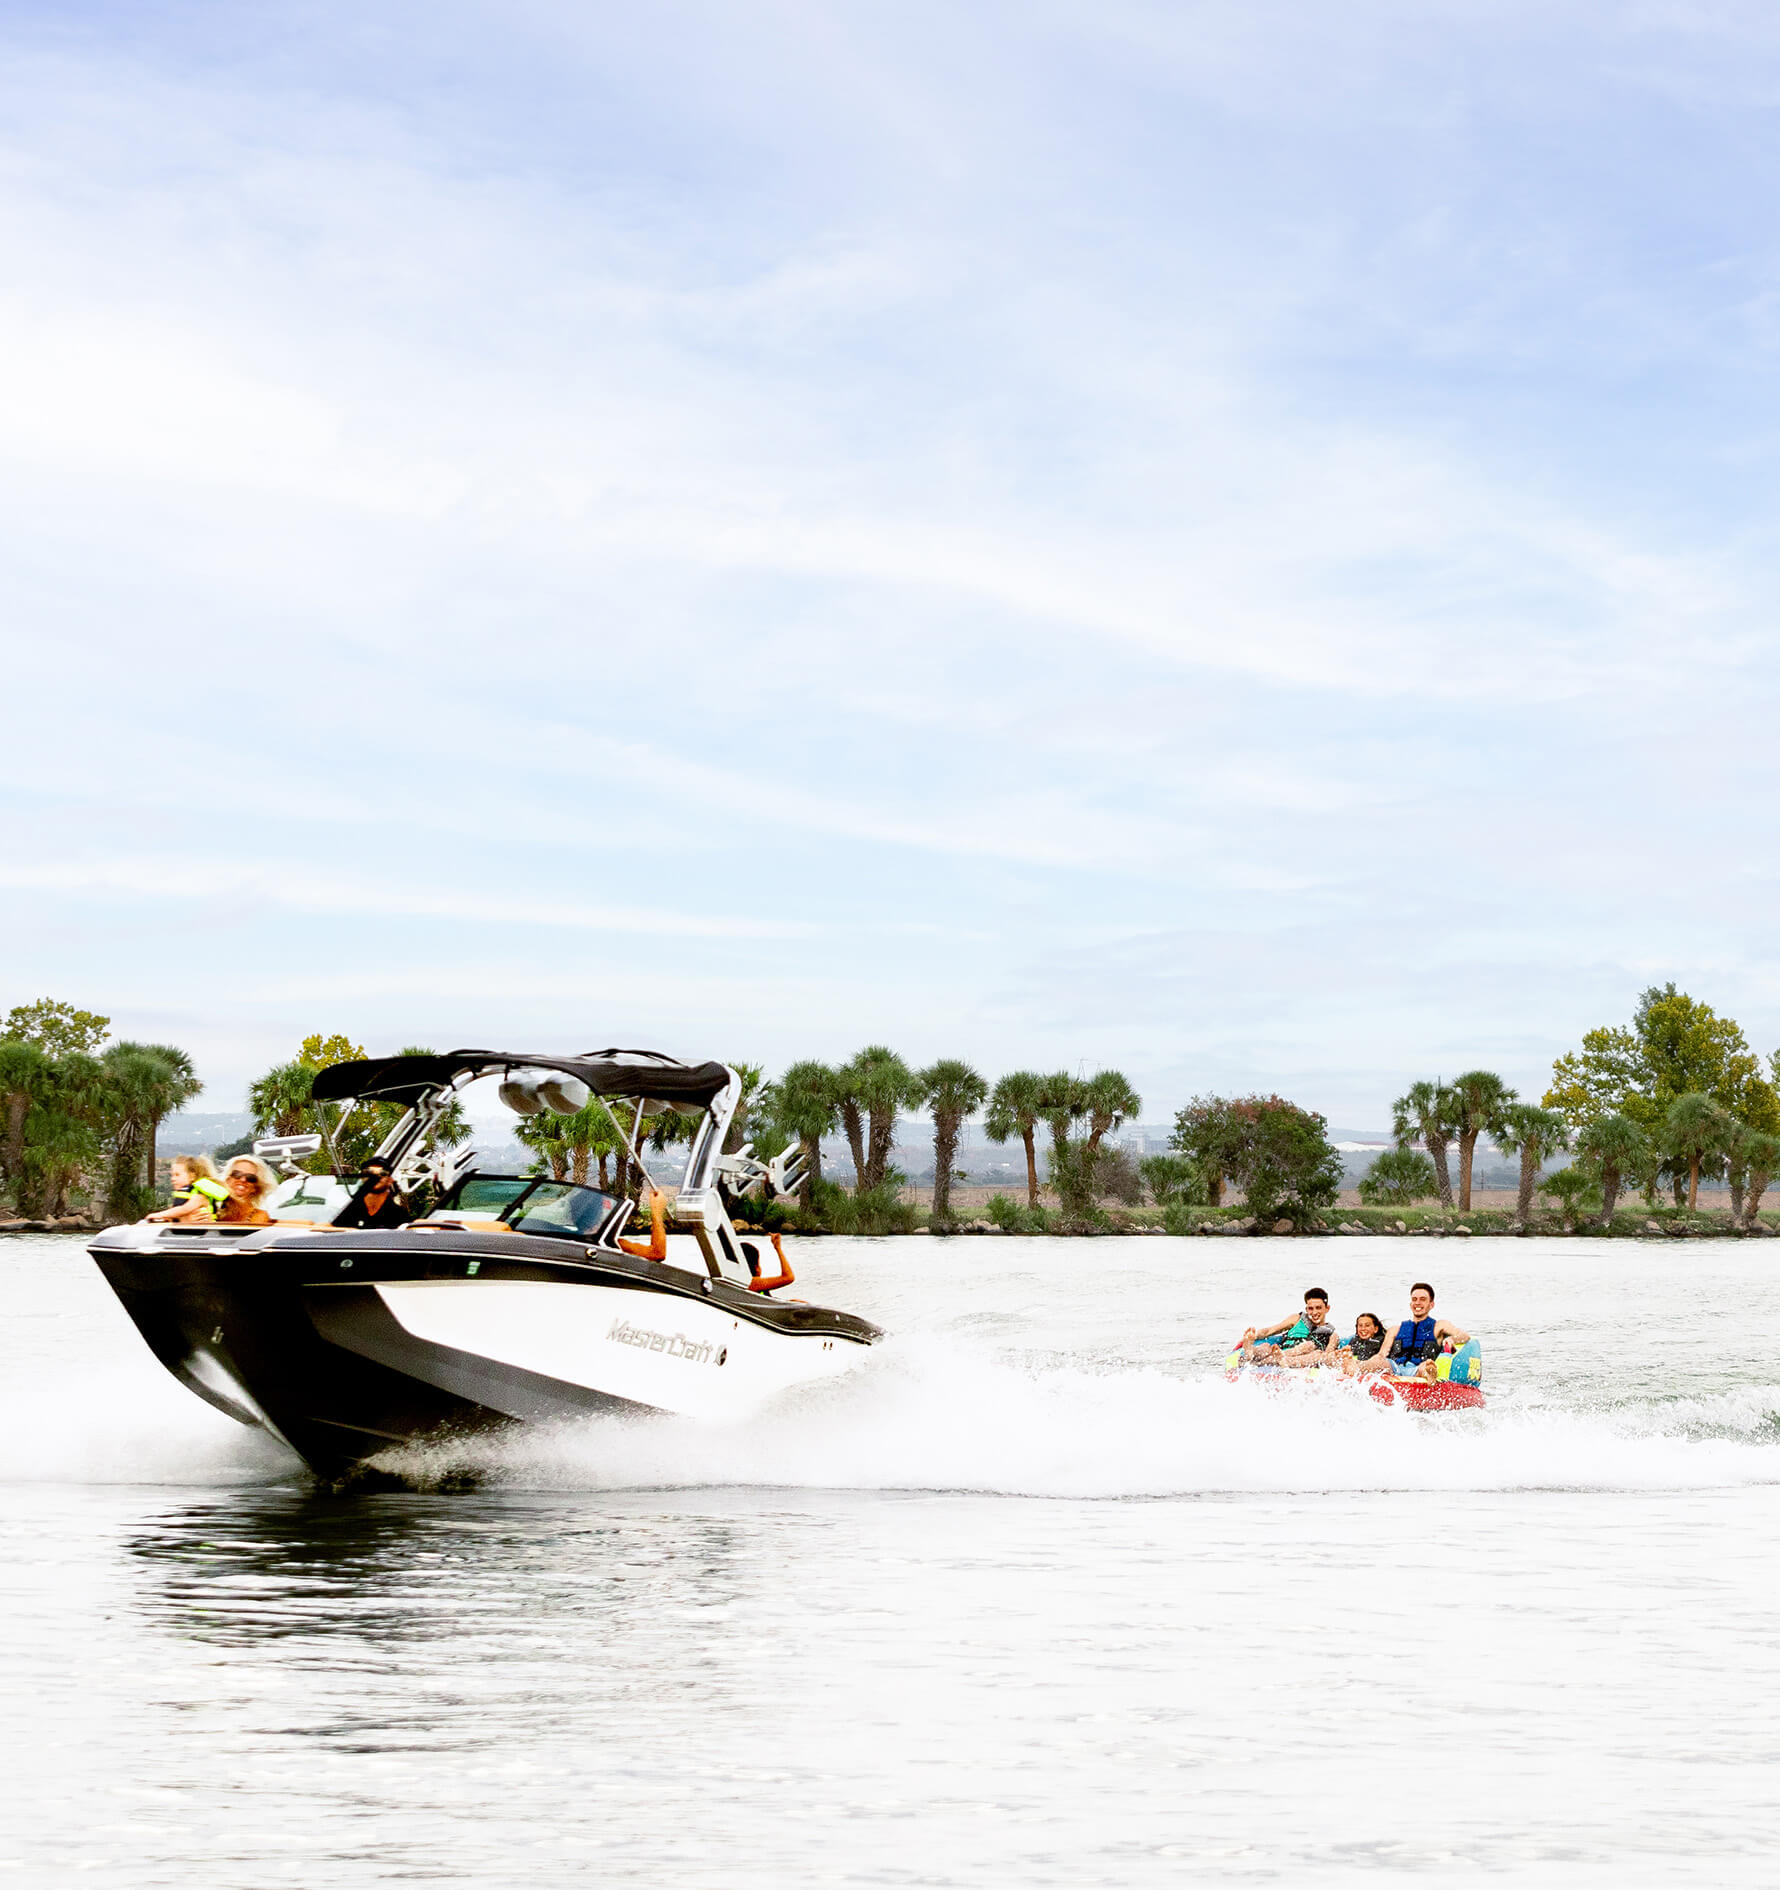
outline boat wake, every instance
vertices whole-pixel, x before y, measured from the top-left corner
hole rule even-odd
[[[1420,1416],[1374,1403],[1345,1381],[1229,1382],[1211,1362],[1180,1374],[1115,1359],[1019,1359],[973,1338],[908,1336],[876,1348],[851,1376],[797,1392],[744,1426],[673,1419],[598,1419],[386,1452],[375,1467],[418,1490],[471,1482],[516,1490],[597,1491],[740,1487],[846,1491],[952,1491],[1015,1496],[1106,1499],[1322,1492],[1690,1489],[1780,1482],[1780,1383],[1747,1384],[1700,1396],[1645,1392],[1581,1402],[1574,1388],[1490,1385],[1487,1410]],[[0,1390],[0,1481],[204,1487],[256,1486],[307,1480],[284,1447],[211,1411],[146,1360],[84,1383],[33,1383],[25,1373]]]
[[[1376,1403],[1347,1382],[1229,1383],[1220,1371],[1180,1377],[1152,1369],[1049,1364],[1023,1368],[954,1341],[914,1340],[885,1346],[848,1379],[802,1391],[745,1427],[719,1428],[676,1420],[598,1420],[385,1454],[377,1466],[423,1489],[466,1479],[518,1489],[618,1490],[740,1486],[811,1490],[949,1491],[1079,1499],[1401,1490],[1638,1490],[1780,1483],[1780,1385],[1749,1386],[1708,1398],[1634,1401],[1607,1408],[1566,1408],[1535,1395],[1493,1394],[1490,1409],[1422,1417]]]

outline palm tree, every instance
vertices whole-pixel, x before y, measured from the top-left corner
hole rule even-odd
[[[821,1138],[835,1129],[839,1114],[835,1072],[817,1060],[803,1060],[790,1065],[773,1088],[771,1099],[772,1120],[783,1132],[798,1139],[804,1158],[804,1171],[799,1201],[805,1211],[813,1211],[815,1188],[821,1177]]]
[[[1619,1112],[1594,1118],[1579,1131],[1576,1144],[1578,1155],[1600,1175],[1603,1199],[1602,1227],[1609,1226],[1624,1179],[1645,1174],[1653,1157],[1649,1138],[1637,1122]]]
[[[1483,1069],[1463,1073],[1450,1087],[1454,1103],[1453,1117],[1458,1136],[1460,1156],[1459,1209],[1463,1212],[1470,1212],[1475,1144],[1480,1134],[1495,1131],[1508,1107],[1516,1100],[1514,1091],[1495,1073]]]
[[[1747,1183],[1744,1208],[1743,1224],[1748,1227],[1756,1226],[1762,1196],[1769,1182],[1776,1173],[1780,1173],[1780,1135],[1759,1131],[1750,1131],[1742,1141],[1742,1154],[1747,1170]]]
[[[1751,1121],[1740,1115],[1731,1114],[1723,1152],[1726,1158],[1731,1202],[1731,1216],[1734,1224],[1743,1224],[1746,1220],[1745,1195],[1749,1166],[1748,1146],[1754,1137],[1764,1133],[1759,1120]],[[1760,1091],[1767,1091],[1769,1086],[1756,1080]]]
[[[1442,1208],[1452,1208],[1453,1194],[1446,1153],[1456,1125],[1457,1103],[1450,1088],[1439,1080],[1418,1081],[1393,1104],[1393,1134],[1399,1147],[1408,1147],[1420,1139],[1434,1167],[1439,1198]]]
[[[516,1141],[535,1152],[548,1166],[552,1180],[561,1181],[568,1179],[569,1161],[569,1144],[563,1132],[564,1118],[546,1110],[535,1115],[518,1119],[513,1125],[512,1132]]]
[[[311,1088],[316,1066],[298,1059],[271,1068],[249,1086],[247,1100],[256,1133],[278,1136],[302,1134],[312,1106]]]
[[[1491,1126],[1494,1138],[1505,1153],[1518,1153],[1520,1164],[1517,1220],[1524,1229],[1531,1214],[1533,1196],[1543,1164],[1568,1146],[1567,1126],[1560,1113],[1517,1101],[1501,1108]]]
[[[1074,1143],[1074,1127],[1090,1113],[1087,1082],[1062,1070],[1044,1078],[1040,1087],[1041,1111],[1050,1135],[1049,1176],[1068,1224],[1090,1223],[1095,1213],[1093,1171],[1098,1149]]]
[[[73,1052],[46,1060],[46,1080],[28,1120],[24,1141],[22,1193],[52,1218],[64,1214],[69,1190],[81,1176],[95,1169],[101,1149],[98,1129],[107,1088],[104,1066],[93,1056]]]
[[[949,1191],[961,1127],[965,1119],[981,1107],[989,1091],[986,1081],[974,1067],[960,1059],[942,1059],[918,1074],[923,1102],[932,1110],[934,1127],[935,1175],[931,1219],[936,1224],[951,1220]]]
[[[4,1130],[0,1137],[0,1176],[22,1210],[25,1166],[25,1142],[27,1117],[44,1095],[50,1080],[51,1060],[37,1045],[14,1036],[0,1037],[0,1102],[4,1108]]]
[[[741,1093],[725,1136],[722,1153],[728,1154],[738,1152],[749,1139],[749,1122],[764,1076],[764,1066],[738,1061],[730,1065],[740,1080]]]
[[[1141,1112],[1141,1099],[1124,1075],[1116,1070],[1102,1070],[1087,1081],[1083,1092],[1089,1124],[1088,1147],[1097,1154],[1105,1134],[1122,1126],[1125,1120],[1136,1117]]]
[[[133,1220],[141,1213],[144,1190],[152,1190],[155,1171],[155,1146],[160,1120],[202,1092],[188,1054],[176,1047],[121,1041],[107,1048],[100,1059],[106,1075],[105,1126],[111,1151],[104,1209],[107,1220]]]
[[[1688,1184],[1687,1205],[1690,1212],[1696,1210],[1701,1164],[1724,1148],[1730,1134],[1731,1117],[1711,1095],[1696,1091],[1679,1096],[1670,1106],[1661,1126],[1663,1150],[1678,1166],[1686,1166]]]
[[[885,1182],[900,1109],[919,1102],[922,1092],[918,1078],[901,1057],[883,1045],[866,1046],[837,1073],[837,1102],[854,1160],[857,1193],[868,1193]]]
[[[989,1099],[984,1130],[991,1141],[1002,1145],[1017,1134],[1023,1145],[1026,1159],[1029,1207],[1039,1206],[1039,1182],[1036,1158],[1035,1131],[1041,1116],[1046,1080],[1036,1072],[1020,1071],[1007,1074],[997,1082]]]

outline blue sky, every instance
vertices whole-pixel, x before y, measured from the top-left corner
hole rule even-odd
[[[1780,20],[1757,6],[1265,5],[323,7],[0,8],[0,622],[5,636],[0,1001],[61,995],[196,1051],[214,1108],[317,1028],[370,1043],[639,1044],[778,1064],[886,1039],[914,1058],[1127,1070],[1156,1118],[1195,1091],[1275,1087],[1345,1123],[1378,1122],[1405,1080],[1484,1062],[1537,1089],[1554,1054],[1669,976],[1743,1021],[1758,1050],[1780,1042],[1774,846]]]

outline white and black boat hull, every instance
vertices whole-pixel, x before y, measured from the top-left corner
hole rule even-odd
[[[681,1415],[722,1422],[743,1419],[786,1390],[850,1370],[880,1332],[854,1315],[766,1296],[686,1268],[548,1239],[470,1230],[308,1233],[274,1228],[248,1234],[142,1226],[112,1230],[93,1242],[93,1257],[157,1357],[194,1392],[238,1420],[268,1428],[329,1482],[349,1479],[390,1448],[523,1424],[616,1413]]]

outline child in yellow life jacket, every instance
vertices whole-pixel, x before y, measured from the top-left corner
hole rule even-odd
[[[170,1165],[173,1190],[172,1204],[166,1209],[147,1215],[146,1219],[153,1222],[209,1223],[217,1220],[221,1208],[230,1200],[229,1191],[220,1181],[208,1156],[175,1156]]]

